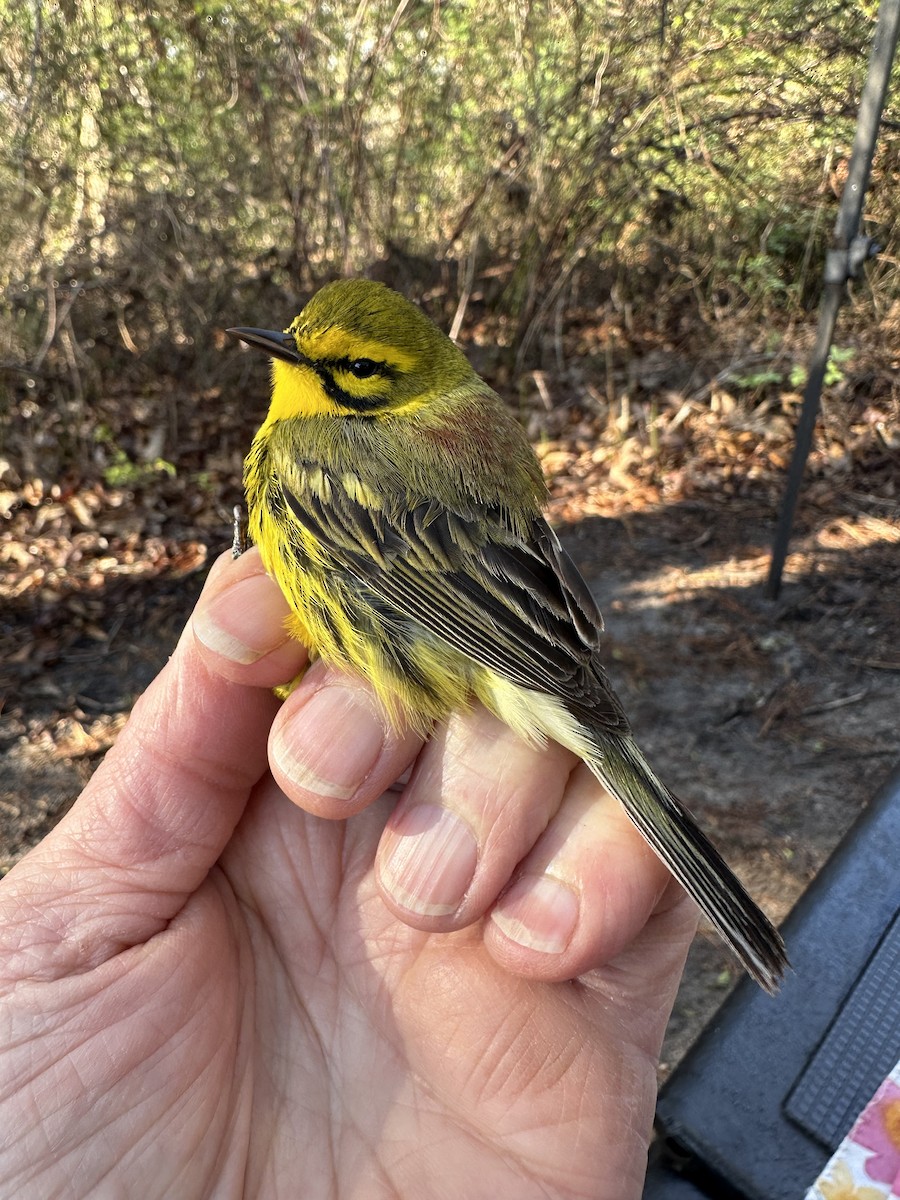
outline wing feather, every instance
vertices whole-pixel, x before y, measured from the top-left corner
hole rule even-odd
[[[475,520],[475,514],[455,512],[430,501],[401,510],[364,507],[332,476],[326,502],[311,490],[297,495],[282,482],[283,496],[292,515],[326,550],[335,563],[383,603],[475,661],[519,686],[559,696],[577,717],[620,733],[628,730],[627,722],[596,655],[602,621],[587,587],[552,530],[540,516],[532,520],[528,538],[521,538],[499,510]]]

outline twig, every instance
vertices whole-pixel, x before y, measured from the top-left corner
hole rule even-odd
[[[37,370],[43,361],[57,333],[56,312],[56,291],[53,285],[54,281],[48,278],[47,289],[47,326],[44,337],[32,364],[32,368]]]
[[[48,316],[47,329],[42,343],[31,365],[31,371],[38,371],[42,363],[67,317],[82,288],[80,283],[74,285],[66,299],[58,309],[56,299],[56,290],[51,279],[47,284],[48,306]]]
[[[64,321],[60,323],[62,334],[61,341],[69,368],[70,378],[75,396],[80,404],[84,402],[84,392],[76,354],[79,349],[69,314],[67,309]]]
[[[546,381],[545,372],[536,370],[531,373],[544,407],[547,412],[551,411],[553,407],[553,403]]]
[[[841,708],[858,702],[868,695],[869,689],[867,688],[858,693],[809,706],[801,710],[798,716],[806,716],[818,714]]]
[[[124,304],[120,302],[116,308],[116,321],[120,337],[127,350],[133,355],[137,356],[140,352],[137,346],[134,342],[126,325],[124,315]]]
[[[475,274],[478,240],[476,235],[472,242],[472,247],[468,259],[463,287],[449,333],[450,340],[456,342],[462,325],[470,298]]]

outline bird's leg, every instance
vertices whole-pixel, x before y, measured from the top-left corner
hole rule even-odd
[[[232,550],[233,560],[239,557],[251,546],[248,534],[246,515],[241,505],[234,505],[233,510],[233,531]]]

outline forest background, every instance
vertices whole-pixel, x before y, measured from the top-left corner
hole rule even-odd
[[[765,602],[761,586],[816,317],[823,261],[846,172],[877,7],[868,0],[559,0],[522,0],[491,6],[460,0],[138,3],[128,0],[0,3],[0,438],[0,752],[0,866],[7,867],[58,818],[119,730],[136,695],[165,659],[213,556],[228,542],[231,506],[240,499],[240,462],[265,406],[265,367],[224,336],[227,325],[284,326],[319,283],[363,272],[405,291],[460,341],[477,368],[522,415],[554,487],[551,514],[605,607],[611,668],[643,742],[774,916],[783,916],[896,759],[900,680],[897,599],[900,313],[900,72],[895,71],[867,198],[865,232],[881,246],[843,308],[781,602]],[[667,1059],[676,1057],[733,976],[717,945],[699,942],[674,1025]]]

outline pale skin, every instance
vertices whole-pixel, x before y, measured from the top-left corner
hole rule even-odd
[[[640,1197],[653,1112],[656,1057],[697,916],[617,805],[565,751],[527,747],[482,709],[455,717],[428,739],[387,731],[366,686],[315,664],[283,706],[268,689],[303,669],[304,650],[283,635],[284,603],[253,550],[237,561],[219,560],[171,661],[138,704],[118,742],[66,818],[0,883],[0,1194],[26,1196],[285,1197],[321,1200],[630,1199]],[[383,794],[412,765],[409,783]]]

